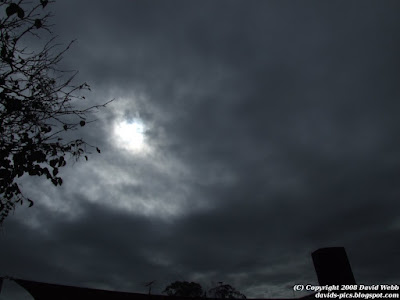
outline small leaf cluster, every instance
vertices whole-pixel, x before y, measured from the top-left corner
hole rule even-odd
[[[209,290],[209,294],[214,298],[225,299],[246,299],[246,296],[228,284],[222,284],[222,283],[217,286]]]
[[[66,159],[67,155],[76,159],[83,155],[87,159],[87,147],[94,148],[82,139],[66,141],[61,137],[66,131],[77,130],[92,121],[87,121],[87,114],[101,107],[105,107],[107,103],[78,110],[72,104],[73,100],[79,100],[83,101],[86,97],[80,95],[83,90],[91,90],[87,83],[75,85],[73,81],[77,72],[68,73],[58,67],[63,55],[71,46],[73,42],[59,50],[48,24],[50,14],[46,12],[47,7],[52,1],[43,0],[25,1],[2,0],[0,4],[0,10],[4,10],[5,14],[0,14],[0,197],[0,226],[11,210],[15,209],[15,204],[27,200],[32,207],[33,201],[23,195],[15,179],[24,175],[37,176],[43,176],[56,186],[60,186],[63,182],[59,174],[59,169],[67,165]],[[29,50],[24,39],[28,37],[35,37],[41,40],[41,34],[50,34],[50,38],[39,51]],[[97,152],[101,151],[96,147]]]
[[[175,281],[167,286],[163,292],[167,294],[168,296],[181,297],[199,298],[206,297],[206,294],[200,284],[194,282],[180,281]],[[223,284],[221,281],[220,284],[212,288],[208,291],[208,295],[213,298],[226,299],[246,299],[246,296],[228,284]]]
[[[203,291],[201,285],[197,283],[193,282],[181,281],[176,281],[167,286],[163,292],[167,294],[168,296],[189,297],[200,297],[203,295]]]

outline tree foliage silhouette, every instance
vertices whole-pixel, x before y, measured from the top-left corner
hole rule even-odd
[[[181,281],[176,281],[167,286],[163,292],[165,293],[169,296],[192,297],[200,297],[203,295],[203,291],[201,285],[197,283],[193,282]]]
[[[228,284],[222,284],[222,281],[219,285],[209,290],[209,295],[214,298],[227,299],[246,299],[246,296]]]
[[[29,206],[33,206],[33,201],[22,194],[16,179],[26,174],[32,176],[44,176],[56,186],[60,186],[64,182],[58,174],[60,169],[66,165],[66,155],[73,156],[77,161],[83,154],[88,160],[89,149],[95,147],[88,144],[82,139],[75,139],[65,141],[61,136],[66,132],[77,129],[92,121],[87,121],[87,115],[100,107],[105,107],[109,102],[101,105],[91,106],[84,109],[78,109],[72,104],[76,101],[85,99],[81,92],[91,89],[87,83],[77,84],[72,83],[77,72],[68,72],[59,68],[62,57],[69,48],[73,42],[60,50],[50,29],[49,19],[51,15],[47,12],[47,6],[54,1],[42,0],[26,1],[1,0],[0,5],[0,148],[0,226],[11,210],[14,210],[17,203],[29,202]],[[30,47],[32,39],[42,41],[41,34],[50,36],[38,51]],[[101,149],[95,148],[99,153]]]

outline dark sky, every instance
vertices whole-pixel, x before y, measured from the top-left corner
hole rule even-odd
[[[75,137],[82,137],[103,151],[89,156],[89,162],[73,163],[72,158],[60,173],[64,180],[63,187],[54,187],[44,179],[23,177],[20,182],[24,193],[37,201],[33,208],[21,207],[7,221],[0,235],[0,262],[2,274],[31,280],[146,293],[145,283],[155,279],[154,293],[161,293],[166,285],[176,280],[196,281],[209,288],[218,281],[229,283],[249,297],[293,297],[293,284],[318,284],[310,253],[321,247],[342,246],[346,249],[358,284],[400,283],[400,183],[400,2],[396,1],[113,1],[58,1],[47,8],[53,12],[54,31],[62,42],[78,39],[63,61],[65,68],[80,70],[77,81],[87,81],[94,91],[88,95],[87,105],[99,104],[115,98],[114,102],[96,115],[98,121],[84,127]],[[17,299],[25,299],[11,283],[5,283],[3,298],[8,293]],[[139,125],[129,127],[130,139],[118,137],[125,122]]]

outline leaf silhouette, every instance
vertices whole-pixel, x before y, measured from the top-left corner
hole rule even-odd
[[[14,14],[18,12],[19,6],[17,4],[13,3],[11,3],[6,9],[6,13],[8,17],[9,17]]]
[[[36,19],[34,24],[37,29],[41,28],[42,26],[42,21],[40,19]]]
[[[23,19],[25,15],[25,13],[23,9],[18,6],[18,9],[17,14],[20,19]]]
[[[43,8],[48,4],[48,0],[42,0],[40,1],[41,3]]]

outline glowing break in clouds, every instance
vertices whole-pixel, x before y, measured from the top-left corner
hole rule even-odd
[[[114,125],[113,131],[114,141],[114,145],[119,148],[121,148],[133,153],[137,154],[146,152],[150,149],[146,143],[145,132],[145,126],[140,118],[135,118],[130,120],[124,119],[117,120]]]

